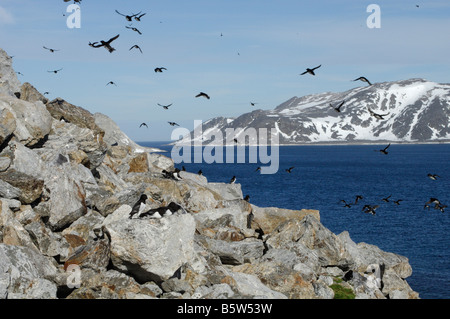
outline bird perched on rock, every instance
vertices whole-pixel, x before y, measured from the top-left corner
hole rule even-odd
[[[229,183],[230,184],[234,184],[236,181],[236,176],[233,176]]]
[[[114,49],[111,45],[111,43],[114,41],[121,35],[119,34],[115,36],[107,41],[101,40],[99,45],[98,43],[100,42],[95,42],[93,43],[89,42],[89,46],[96,48],[104,47],[111,53],[115,51],[115,47]]]
[[[366,78],[362,76],[352,81],[359,81],[357,80],[362,81],[368,83],[370,85],[372,85],[372,83]]]
[[[172,202],[167,206],[165,206],[157,208],[151,209],[140,214],[138,218],[160,218],[172,215],[180,211],[181,209],[182,213],[186,213],[185,209],[180,205],[174,202]]]
[[[318,66],[313,68],[307,68],[305,72],[304,72],[299,75],[303,75],[308,73],[314,76],[315,74],[314,70],[315,71],[317,69],[321,67],[321,65]]]
[[[210,99],[210,96],[207,94],[203,92],[201,92],[195,96],[196,98],[201,97],[205,97],[206,99]]]
[[[144,204],[144,206],[147,199],[148,198],[146,194],[142,194],[136,203],[134,204],[130,213],[129,216],[130,220],[135,214],[139,213],[141,206],[141,204]]]

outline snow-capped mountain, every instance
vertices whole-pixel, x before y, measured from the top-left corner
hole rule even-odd
[[[217,117],[203,123],[201,134],[192,132],[180,141],[189,143],[195,140],[200,141],[205,145],[210,140],[221,138],[221,133],[213,138],[209,135],[215,132],[222,132],[224,142],[226,138],[226,130],[233,132],[235,138],[244,144],[244,136],[252,129],[267,128],[268,132],[279,133],[279,144],[338,143],[413,142],[450,142],[450,84],[441,84],[419,79],[410,79],[401,81],[378,83],[371,85],[365,85],[340,93],[324,93],[292,98],[272,110],[256,110],[242,115],[236,118],[229,118]],[[247,139],[245,143],[254,144],[258,141]],[[343,102],[340,112],[334,110]],[[386,115],[378,119],[375,114]]]

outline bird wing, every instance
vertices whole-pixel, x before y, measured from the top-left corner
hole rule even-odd
[[[304,72],[299,75],[303,75],[309,72],[307,71]]]
[[[108,44],[112,42],[117,39],[120,35],[119,33],[118,35],[117,35],[114,37],[108,40],[106,43],[108,43]]]
[[[383,149],[386,150],[390,147],[390,145],[392,144],[390,144]],[[388,199],[390,197],[389,195]]]
[[[318,66],[312,69],[313,70],[315,70],[321,67],[321,65]]]
[[[119,10],[115,10],[115,12],[119,14],[120,15],[125,16],[127,16],[121,13],[117,11]]]

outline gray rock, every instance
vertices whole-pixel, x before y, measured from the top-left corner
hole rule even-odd
[[[194,250],[193,246],[195,227],[195,222],[192,216],[188,214],[173,215],[159,219],[128,219],[127,215],[125,219],[114,220],[112,216],[110,221],[106,222],[105,226],[111,237],[111,260],[115,268],[123,272],[130,274],[140,282],[153,281],[160,282],[166,280],[174,275],[175,271],[180,268],[183,264],[188,263],[194,258]]]
[[[241,184],[235,183],[237,184],[216,183],[209,183],[208,182],[207,187],[220,195],[223,199],[228,200],[242,199],[243,197],[241,186]]]
[[[0,145],[1,145],[10,138],[13,133],[16,129],[16,120],[12,112],[5,108],[2,108],[2,104],[0,104]]]
[[[15,92],[20,92],[20,82],[17,77],[17,75],[12,66],[13,60],[4,50],[0,48],[0,94],[5,94],[13,97]]]
[[[288,299],[285,295],[279,292],[273,290],[264,285],[258,277],[254,275],[237,272],[230,272],[230,275],[233,280],[235,284],[234,287],[240,295],[247,298],[262,299]]]

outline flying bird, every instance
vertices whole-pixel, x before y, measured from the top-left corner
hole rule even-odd
[[[436,174],[432,174],[431,173],[427,174],[428,177],[433,180],[437,180],[438,176],[440,179],[440,176]]]
[[[134,19],[137,21],[141,21],[141,18],[145,15],[147,14],[145,13],[141,14],[139,16],[137,15],[134,16]]]
[[[389,198],[393,195],[391,195],[387,197],[382,199],[382,201],[387,202],[389,202]]]
[[[210,99],[210,96],[207,94],[203,92],[201,92],[195,96],[196,98],[200,97],[204,97],[208,99]]]
[[[174,122],[167,122],[172,126],[178,126],[180,125]]]
[[[372,83],[366,78],[362,76],[352,81],[358,81],[358,80],[368,83],[370,85],[372,85]]]
[[[162,105],[158,103],[158,105],[164,108],[164,109],[168,109],[173,103],[172,103],[168,105]]]
[[[115,83],[112,81],[111,81],[107,83],[106,86],[110,85],[114,85],[117,86],[116,83]]]
[[[141,36],[142,34],[137,28],[133,27],[125,26],[125,27],[134,31],[140,34]]]
[[[369,205],[365,205],[363,208],[363,210],[365,213],[369,213],[373,215],[377,214],[376,213],[375,210],[380,206],[378,205],[373,206]]]
[[[344,200],[339,201],[344,203],[344,207],[351,208],[351,204],[348,203]]]
[[[299,75],[303,75],[307,73],[308,73],[312,75],[315,75],[314,71],[322,66],[320,65],[316,67],[311,69],[312,68],[307,68],[305,72],[304,72]]]
[[[381,152],[382,154],[386,155],[388,154],[387,150],[390,146],[392,144],[389,144],[389,145],[384,148],[385,149],[377,150],[373,150],[377,152]]]
[[[127,21],[132,21],[132,19],[140,14],[142,12],[137,13],[139,14],[126,15],[121,13],[117,10],[114,11],[117,13],[125,17]]]
[[[356,205],[358,202],[358,201],[363,199],[363,196],[361,195],[356,195],[355,202],[354,204]]]
[[[53,53],[56,51],[58,51],[60,50],[45,47],[44,45],[43,48],[47,50],[48,50]]]
[[[250,102],[251,106],[254,106],[259,103]]]
[[[140,127],[144,126],[148,128],[147,124],[145,123],[141,123],[139,127]]]
[[[64,68],[62,68],[58,70],[46,71],[50,73],[55,73],[55,74],[62,70]]]
[[[89,42],[89,46],[96,48],[104,47],[111,53],[115,51],[115,47],[114,49],[110,44],[120,36],[121,35],[119,34],[107,41],[106,41],[101,40],[99,45],[98,43],[100,42],[95,42],[93,43]]]
[[[129,51],[133,49],[138,49],[142,54],[143,52],[139,46],[137,45],[133,45],[129,50]]]
[[[400,202],[404,200],[400,199],[392,202],[396,204],[396,205],[400,205]]]
[[[154,69],[154,72],[157,73],[162,73],[164,69],[165,70],[168,70],[164,67],[158,67]]]
[[[384,120],[384,116],[386,116],[390,114],[391,113],[383,114],[378,114],[374,112],[368,107],[369,113],[378,120]]]
[[[343,105],[344,105],[345,101],[343,101],[336,107],[334,107],[330,102],[330,107],[331,107],[337,112],[341,112],[341,110],[340,110]]]
[[[285,171],[289,173],[291,173],[292,169],[296,168],[295,167],[291,167],[285,170]]]

